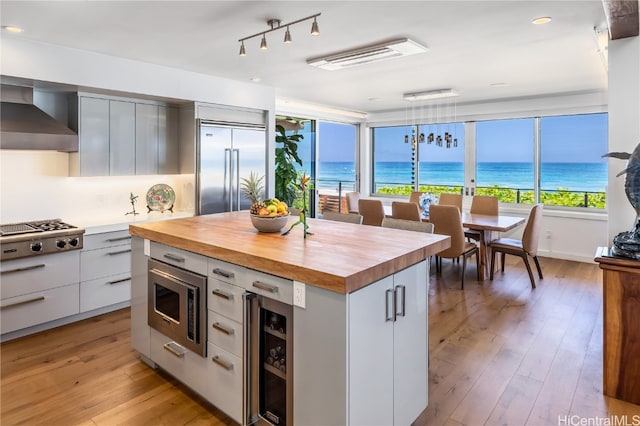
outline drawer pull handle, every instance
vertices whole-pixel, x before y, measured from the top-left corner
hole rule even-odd
[[[218,322],[214,322],[212,325],[213,328],[218,330],[228,335],[234,335],[235,333],[234,329],[230,327],[225,326]]]
[[[219,268],[215,268],[212,272],[217,275],[224,276],[222,277],[229,278],[234,278],[235,275],[234,272],[229,272]]]
[[[112,285],[121,283],[129,281],[131,281],[131,277],[126,277],[128,278],[125,278],[117,280],[107,282],[107,284]]]
[[[174,342],[170,342],[163,345],[163,348],[175,356],[179,358],[183,358],[185,354],[185,349],[181,347],[181,346]]]
[[[212,361],[218,364],[224,368],[229,371],[234,369],[234,364],[231,362],[223,360],[219,355],[215,355],[212,357]]]
[[[177,262],[184,263],[186,259],[182,257],[169,253],[165,253],[167,254],[162,255],[166,258]]]
[[[272,293],[278,293],[278,287],[264,283],[260,281],[255,281],[252,283],[253,287]]]
[[[45,296],[39,296],[39,297],[32,299],[27,300],[18,302],[3,306],[0,306],[0,310],[3,310],[9,308],[17,307],[23,305],[29,304],[45,300]]]
[[[131,236],[124,236],[126,237],[122,237],[107,239],[106,242],[113,243],[111,242],[116,242],[120,241],[129,240],[131,239]]]
[[[212,292],[212,294],[221,298],[228,300],[233,300],[234,297],[233,294],[225,292],[219,289],[213,289]]]
[[[1,271],[0,274],[5,274],[19,272],[27,271],[45,267],[45,264],[38,264],[36,265],[35,265],[19,268],[9,270]]]
[[[130,249],[125,249],[127,250],[124,250],[112,252],[106,253],[110,256],[116,255],[120,254],[129,253],[133,250]]]

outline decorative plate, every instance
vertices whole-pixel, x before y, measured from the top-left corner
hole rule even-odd
[[[173,207],[175,200],[175,192],[171,186],[164,184],[156,184],[147,190],[146,199],[148,212],[155,211],[163,212],[167,210],[173,212]]]

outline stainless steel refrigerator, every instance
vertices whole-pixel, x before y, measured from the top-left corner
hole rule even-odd
[[[252,171],[262,177],[266,174],[266,153],[267,145],[265,126],[236,124],[223,124],[198,120],[198,140],[196,152],[196,214],[200,215],[249,209],[251,202],[245,199],[240,190],[241,178],[248,178]]]

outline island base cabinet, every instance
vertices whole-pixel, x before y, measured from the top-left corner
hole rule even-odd
[[[410,425],[427,406],[427,373],[428,367],[427,344],[427,262],[422,262],[370,285],[349,295],[348,309],[349,347],[349,425],[382,425]]]
[[[176,378],[204,397],[207,395],[209,377],[210,373],[207,359],[178,344],[171,339],[151,328],[151,338],[150,357],[156,364]]]
[[[240,357],[228,352],[209,342],[208,345],[208,388],[205,396],[210,402],[237,422],[242,424],[243,380],[243,363]]]

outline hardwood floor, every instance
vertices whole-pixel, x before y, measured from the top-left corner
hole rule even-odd
[[[430,357],[429,406],[414,424],[419,425],[533,425],[584,424],[591,419],[627,416],[627,424],[638,424],[640,406],[602,396],[602,296],[600,271],[596,265],[541,258],[545,279],[532,291],[526,271],[519,259],[508,257],[505,275],[498,273],[494,281],[476,282],[474,267],[467,268],[464,291],[459,288],[459,266],[445,261],[442,276],[433,275],[429,298]],[[230,425],[234,422],[169,376],[150,368],[141,362],[129,343],[129,309],[115,312],[5,343],[0,346],[1,366],[1,405],[0,424],[7,425]]]

